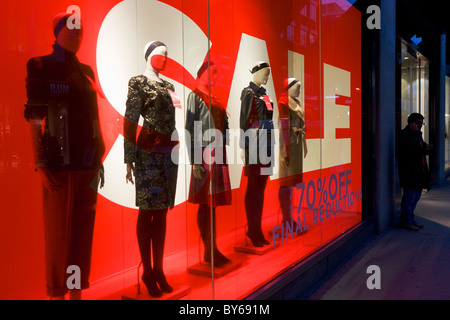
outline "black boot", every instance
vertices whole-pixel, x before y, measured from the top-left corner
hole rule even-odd
[[[146,286],[149,294],[153,297],[154,297],[158,298],[162,296],[162,292],[161,291],[158,287],[155,277],[152,270],[149,272],[147,272],[143,274],[142,279],[143,282]]]
[[[244,201],[246,213],[248,229],[247,236],[252,242],[253,246],[258,247],[262,247],[270,243],[265,239],[262,230],[262,220],[264,197],[264,192],[267,182],[267,176],[248,176],[248,183]]]
[[[169,285],[164,274],[162,270],[154,270],[154,278],[155,280],[162,292],[166,293],[170,293],[173,292],[173,288]]]
[[[151,264],[151,232],[152,216],[152,212],[148,210],[139,210],[136,230],[139,249],[144,271],[143,270],[142,280],[147,288],[149,294],[154,297],[161,297],[162,293],[159,289],[153,275],[153,272]]]
[[[210,213],[211,208],[205,204],[200,204],[198,211],[197,220],[200,233],[204,246],[205,250],[204,255],[204,261],[207,263],[212,263],[211,254],[211,250],[213,255],[214,261],[214,267],[221,267],[230,262],[231,260],[226,257],[218,250],[216,242],[216,235],[215,210],[213,207],[213,234],[211,234],[211,211]]]
[[[152,225],[152,238],[153,260],[153,272],[154,278],[162,292],[169,293],[173,291],[173,289],[168,283],[164,274],[163,269],[163,264],[166,230],[166,223],[167,209],[162,209],[160,210],[154,210],[154,213]]]

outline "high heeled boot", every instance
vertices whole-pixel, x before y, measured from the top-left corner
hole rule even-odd
[[[214,267],[221,267],[230,262],[231,260],[221,253],[217,247],[216,236],[216,228],[215,209],[213,208],[212,216],[213,218],[213,234],[211,234],[211,208],[205,204],[201,204],[198,211],[197,220],[200,233],[204,246],[204,261],[207,263],[213,263]],[[214,256],[212,260],[211,254]]]
[[[155,210],[152,225],[152,238],[153,260],[153,272],[154,278],[162,292],[169,293],[173,291],[173,288],[168,284],[167,280],[163,271],[163,263],[165,242],[166,230],[166,223],[167,209],[163,209],[161,210]]]
[[[154,297],[158,298],[162,296],[162,292],[158,287],[155,276],[153,270],[147,271],[149,270],[143,272],[145,273],[142,276],[142,280],[146,287],[149,294],[153,297]]]
[[[161,297],[162,293],[158,287],[154,277],[151,262],[151,235],[152,215],[151,211],[147,210],[139,210],[139,215],[138,215],[136,231],[141,260],[143,267],[143,274],[141,278],[146,287],[149,294],[153,297]]]

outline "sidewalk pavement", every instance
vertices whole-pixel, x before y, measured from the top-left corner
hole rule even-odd
[[[425,226],[419,231],[410,231],[394,227],[374,237],[356,253],[342,264],[337,270],[321,283],[301,298],[303,300],[450,300],[450,180],[447,180],[442,186],[433,186],[431,191],[424,194],[419,202],[415,212],[417,221]],[[367,285],[368,279],[373,280],[375,274],[367,268],[373,265],[379,266],[381,289],[369,289]]]

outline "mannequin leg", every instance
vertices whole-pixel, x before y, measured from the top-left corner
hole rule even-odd
[[[215,208],[213,208],[213,233],[211,236],[211,208],[206,204],[200,204],[198,210],[197,221],[203,243],[205,248],[204,257],[205,262],[211,263],[211,251],[213,252],[214,262],[214,267],[220,267],[231,261],[227,258],[218,250],[216,240],[216,223]]]
[[[67,292],[66,280],[67,276],[66,272],[67,268],[67,257],[70,233],[70,224],[72,209],[69,203],[69,195],[70,191],[69,184],[69,173],[64,171],[58,172],[49,172],[57,183],[54,188],[49,179],[43,175],[42,187],[43,203],[43,213],[46,269],[46,281],[47,293],[50,298],[56,300],[63,300]]]
[[[258,188],[257,199],[256,197],[255,202],[257,209],[257,214],[259,241],[264,245],[268,245],[269,241],[266,240],[262,231],[262,219],[264,203],[264,194],[267,182],[268,176],[259,176],[258,178],[258,182],[259,190]]]
[[[76,289],[69,290],[69,296],[71,300],[81,300],[82,296],[82,290],[90,288],[89,279],[91,267],[91,262],[92,248],[97,198],[97,190],[90,186],[96,176],[99,170],[90,170],[88,171],[76,171],[72,174],[73,186],[72,196],[73,202],[73,211],[71,225],[70,240],[70,244],[68,256],[68,265],[75,265],[79,267],[81,272],[81,287]]]
[[[279,195],[279,201],[282,213],[282,220],[283,222],[288,221],[290,221],[290,204],[291,200],[290,197],[291,187],[287,186],[280,186],[279,192],[278,197]]]
[[[151,261],[151,235],[152,219],[153,219],[151,210],[144,210],[140,209],[138,217],[136,230],[141,259],[143,266],[144,271],[142,277],[142,279],[147,288],[148,291],[151,296],[158,297],[163,296],[157,285],[156,281],[154,277],[153,272]]]
[[[201,238],[204,245],[204,250],[205,250],[204,254],[205,260],[206,262],[206,258],[207,252],[211,252],[211,240],[208,227],[209,222],[209,218],[208,205],[204,204],[200,204],[198,209],[197,216],[197,223],[200,233]]]
[[[254,197],[255,192],[254,188],[255,188],[254,176],[248,175],[248,183],[244,199],[248,230],[247,231],[247,235],[250,239],[255,247],[261,247],[263,246],[257,238],[257,222],[255,218]]]
[[[153,272],[155,279],[159,286],[162,291],[168,293],[173,291],[173,289],[168,283],[165,277],[163,270],[163,260],[165,243],[166,229],[166,220],[168,209],[153,210],[153,218],[151,231],[152,237],[153,261]]]
[[[247,235],[250,239],[255,247],[261,247],[265,244],[270,244],[263,236],[261,224],[264,200],[264,192],[266,185],[268,176],[249,175],[247,188],[245,196],[245,204],[248,226],[248,230]]]

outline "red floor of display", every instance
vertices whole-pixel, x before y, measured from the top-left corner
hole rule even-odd
[[[214,277],[214,285],[212,287],[211,274],[198,275],[188,271],[185,262],[198,260],[199,248],[173,253],[165,258],[164,266],[167,280],[175,289],[172,294],[166,294],[157,300],[177,299],[194,300],[224,299],[229,300],[242,299],[252,292],[316,251],[327,241],[339,235],[343,230],[347,230],[361,221],[361,214],[341,212],[338,216],[332,218],[326,223],[312,227],[303,234],[283,242],[278,238],[278,245],[263,254],[256,254],[240,252],[233,252],[236,243],[243,243],[244,238],[238,239],[237,234],[245,234],[239,231],[229,239],[220,238],[219,243],[229,243],[228,247],[224,245],[222,252],[233,260],[232,268],[221,275]],[[145,285],[141,282],[140,287],[141,295],[137,291],[137,266],[107,279],[99,280],[92,284],[84,295],[84,299],[135,299],[142,300],[153,299],[146,291]],[[264,223],[268,241],[272,241],[268,227],[275,225],[273,221],[265,221]],[[191,257],[187,257],[187,251]]]

